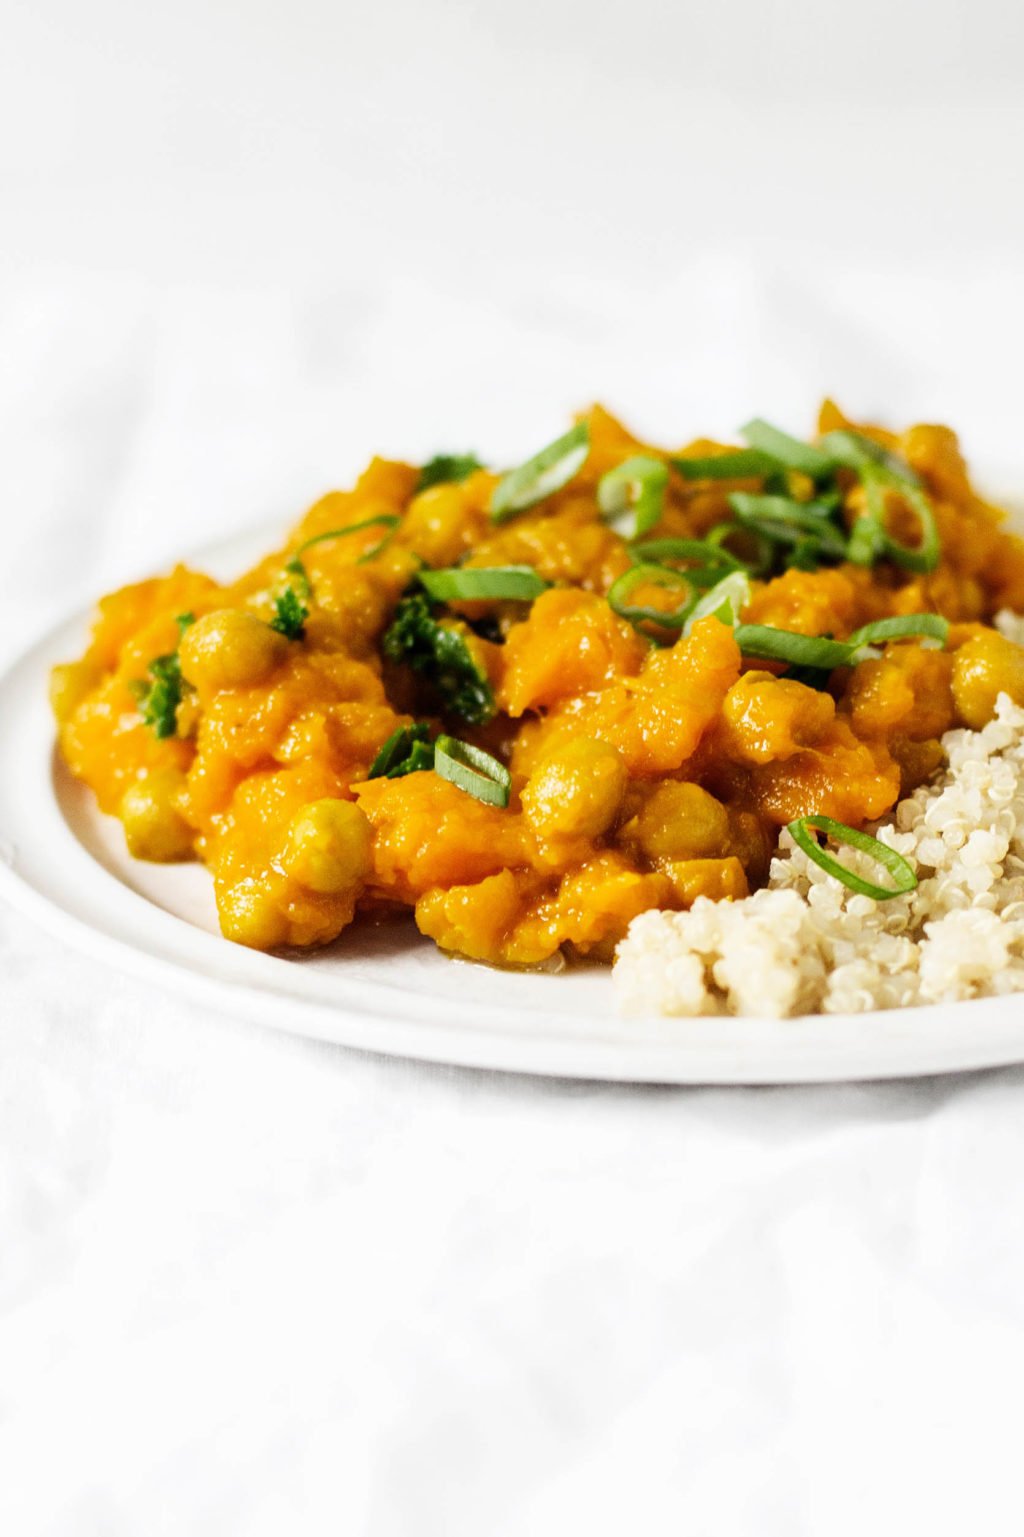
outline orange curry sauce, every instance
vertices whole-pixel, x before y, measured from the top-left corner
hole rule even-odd
[[[987,624],[999,607],[1024,608],[1024,543],[1003,530],[1003,516],[973,492],[952,432],[920,425],[899,436],[859,429],[901,456],[925,487],[942,545],[938,567],[922,575],[881,560],[871,568],[844,563],[754,581],[743,621],[838,639],[883,616],[936,612],[952,622],[944,650],[903,638],[815,687],[740,653],[730,625],[708,616],[685,637],[641,633],[612,610],[605,593],[631,565],[627,544],[598,510],[598,479],[638,452],[664,459],[595,407],[586,462],[565,487],[499,526],[488,511],[498,477],[484,470],[418,492],[418,468],[375,458],[352,491],[330,493],[312,507],[283,547],[229,587],[184,567],[103,598],[85,657],[55,670],[52,694],[64,759],[108,813],[121,817],[133,855],[159,861],[199,858],[211,869],[223,934],[257,949],[328,944],[357,916],[413,910],[418,927],[446,951],[499,965],[537,965],[560,953],[608,959],[632,918],[649,907],[686,908],[700,895],[730,900],[764,881],[780,827],[796,816],[818,812],[858,827],[878,817],[941,763],[940,735],[953,725],[982,726],[1002,689],[1024,704],[1024,653]],[[532,602],[488,600],[434,606],[443,626],[457,632],[492,693],[495,713],[481,725],[445,714],[429,679],[381,653],[397,604],[424,567],[481,567],[530,566],[551,586]],[[395,778],[367,776],[378,750],[395,729],[416,720],[487,750],[512,771],[509,805],[488,805],[430,769]],[[763,490],[762,481],[687,480],[672,468],[654,535],[698,539],[729,516],[729,492]],[[289,559],[312,536],[374,518],[390,519],[312,546],[301,556],[308,580],[303,634],[292,639],[270,627]],[[154,659],[177,653],[182,685],[171,734],[159,737],[140,709]],[[864,512],[863,486],[846,486],[840,516],[849,530]],[[846,426],[834,406],[824,407],[820,430]],[[789,494],[810,496],[794,471]],[[683,455],[719,452],[704,441]],[[914,519],[897,501],[891,518]]]

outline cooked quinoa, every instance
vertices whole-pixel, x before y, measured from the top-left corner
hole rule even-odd
[[[1024,710],[1000,695],[994,719],[981,730],[952,730],[941,739],[948,763],[944,771],[903,800],[873,829],[879,840],[898,851],[916,868],[920,882],[914,891],[882,902],[854,893],[811,861],[784,831],[766,887],[735,903],[699,898],[688,912],[651,911],[636,917],[618,950],[614,974],[620,1005],[626,1013],[679,1015],[847,1013],[1024,992]],[[848,848],[837,856],[848,868],[869,877],[878,875],[868,859]],[[1010,639],[1024,641],[1024,618],[1002,613],[997,625]]]

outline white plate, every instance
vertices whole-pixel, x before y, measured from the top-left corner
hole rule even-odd
[[[1024,1061],[1024,1001],[996,999],[887,1013],[796,1019],[625,1020],[617,1015],[609,972],[594,967],[553,975],[506,973],[447,959],[409,926],[346,934],[329,950],[296,959],[262,955],[224,941],[217,929],[210,879],[201,866],[152,866],[128,858],[119,822],[98,813],[91,794],[69,776],[56,755],[46,688],[48,667],[82,651],[87,620],[80,616],[44,638],[0,680],[0,891],[62,941],[161,986],[272,1027],[374,1051],[451,1063],[575,1077],[670,1083],[779,1083],[916,1075]],[[225,579],[243,569],[273,543],[273,534],[262,531],[204,553],[198,563]]]

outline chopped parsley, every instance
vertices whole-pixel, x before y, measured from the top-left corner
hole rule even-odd
[[[280,593],[274,597],[274,617],[270,622],[270,628],[291,640],[301,639],[305,632],[305,622],[309,615],[309,609],[296,592],[294,586],[288,586]]]
[[[418,493],[436,485],[463,481],[470,475],[484,466],[475,455],[471,454],[453,455],[443,454],[437,455],[421,467],[417,488]]]
[[[444,710],[472,724],[481,724],[491,719],[495,712],[495,701],[489,681],[476,664],[463,636],[458,630],[445,626],[435,618],[431,604],[423,593],[417,592],[400,599],[392,623],[384,635],[382,644],[384,655],[390,660],[407,664],[429,684]]]
[[[175,736],[177,728],[177,714],[186,685],[182,677],[179,653],[175,651],[157,657],[150,664],[148,670],[149,683],[141,681],[135,686],[142,718],[160,740]],[[193,613],[184,613],[175,617],[180,636],[196,620]]]

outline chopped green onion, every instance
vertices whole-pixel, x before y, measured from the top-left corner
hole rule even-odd
[[[325,531],[308,539],[295,551],[293,559],[297,560],[309,549],[317,545],[376,526],[385,527],[389,530],[385,537],[360,556],[357,563],[362,564],[372,559],[386,547],[401,521],[396,514],[378,514],[351,524]]]
[[[499,523],[530,507],[559,490],[576,475],[588,457],[590,447],[589,424],[582,420],[568,432],[547,446],[523,464],[503,476],[492,494],[490,511],[492,520]]]
[[[888,477],[895,481],[914,486],[920,486],[920,480],[910,466],[872,439],[861,433],[846,429],[837,429],[825,435],[820,442],[820,449],[831,457],[835,465],[851,469],[861,474],[866,470],[880,470]]]
[[[436,739],[434,768],[439,775],[481,802],[502,807],[509,805],[511,787],[511,776],[507,768],[495,758],[481,749],[446,735],[441,735]]]
[[[692,561],[697,563],[698,570],[708,566],[716,566],[725,571],[744,569],[744,563],[734,556],[719,542],[691,539],[666,537],[668,538],[630,543],[630,553],[646,561],[657,563],[665,561]],[[686,573],[692,579],[692,570]],[[728,530],[730,525],[720,525]]]
[[[886,618],[867,624],[850,635],[847,644],[855,653],[862,649],[893,640],[910,637],[921,637],[924,647],[931,643],[933,648],[942,649],[948,640],[949,621],[940,615],[931,613],[920,613]]]
[[[755,448],[724,451],[720,454],[695,457],[678,457],[671,460],[672,465],[687,480],[724,480],[762,478],[778,473],[786,467],[775,457]]]
[[[421,467],[416,488],[416,495],[436,485],[461,482],[474,472],[485,467],[472,453],[463,455],[438,454]]]
[[[886,557],[903,568],[919,572],[930,572],[938,564],[941,548],[933,511],[925,493],[911,483],[890,476],[877,465],[862,471],[862,478],[867,500],[867,511],[854,523],[849,542],[849,558],[854,564],[867,565]],[[917,514],[921,524],[921,542],[915,547],[903,544],[890,534],[887,527],[886,494],[890,491],[901,496]]]
[[[851,659],[850,645],[824,637],[812,637],[775,627],[753,624],[741,624],[736,628],[735,637],[742,654],[759,659],[783,661],[792,665],[830,671],[836,667],[848,665]]]
[[[752,448],[766,453],[788,468],[818,479],[831,473],[836,466],[837,461],[823,449],[801,442],[761,419],[754,419],[740,429],[741,435]]]
[[[827,553],[820,542],[812,536],[807,535],[796,540],[786,561],[786,569],[795,569],[815,573],[820,567],[823,554]]]
[[[727,498],[729,505],[742,523],[753,523],[758,519],[821,535],[832,529],[830,508],[816,501],[802,502],[780,495],[765,495],[733,491]]]
[[[744,571],[736,571],[727,575],[711,588],[693,605],[684,625],[684,635],[689,635],[697,622],[704,618],[714,616],[727,625],[735,628],[743,607],[750,603],[751,593],[749,578]]]
[[[645,626],[653,625],[661,629],[682,630],[693,602],[694,594],[690,581],[683,573],[663,566],[642,564],[631,567],[613,583],[607,594],[607,601],[614,612],[647,637],[652,638]],[[634,589],[645,584],[681,593],[681,601],[676,608],[669,610],[633,604],[629,601]]]
[[[636,563],[671,564],[675,562],[696,562],[685,566],[684,573],[687,581],[700,590],[713,586],[729,571],[746,571],[745,565],[722,546],[709,541],[680,538],[667,538],[634,543],[629,546],[630,557]]]
[[[531,567],[523,564],[503,567],[460,567],[421,571],[418,580],[433,599],[440,601],[501,599],[531,601],[547,590],[549,584]]]
[[[852,891],[880,901],[910,892],[918,887],[918,879],[914,869],[902,855],[870,835],[825,816],[816,814],[801,817],[788,824],[788,831],[799,848],[815,863]],[[819,844],[811,829],[823,832],[836,843],[849,846],[873,858],[893,877],[892,887],[879,886],[850,870]]]
[[[766,575],[772,567],[775,551],[773,543],[761,532],[757,529],[734,523],[723,523],[716,525],[705,534],[705,542],[726,552],[726,540],[741,535],[753,542],[756,547],[757,553],[753,562],[748,559],[743,559],[743,564],[754,576]]]
[[[665,492],[669,478],[669,470],[664,462],[651,456],[640,455],[631,458],[602,476],[597,486],[597,499],[600,510],[608,518],[619,518],[632,508],[635,515],[630,538],[639,539],[657,525],[663,514]]]
[[[370,766],[367,775],[368,780],[380,777],[397,778],[421,770],[432,769],[434,761],[434,750],[429,738],[429,728],[424,724],[418,723],[411,726],[401,727],[391,734],[381,747]]]
[[[916,547],[908,546],[897,540],[886,529],[885,536],[885,549],[890,559],[903,568],[917,572],[924,573],[934,570],[939,562],[941,547],[933,510],[924,492],[909,485],[895,488],[917,515],[921,524],[921,541]]]
[[[820,555],[839,560],[846,556],[846,540],[832,522],[830,509],[822,504],[813,502],[803,503],[782,496],[733,493],[728,498],[729,504],[743,526],[754,530],[774,542],[804,547],[804,554],[809,553],[812,545]]]

